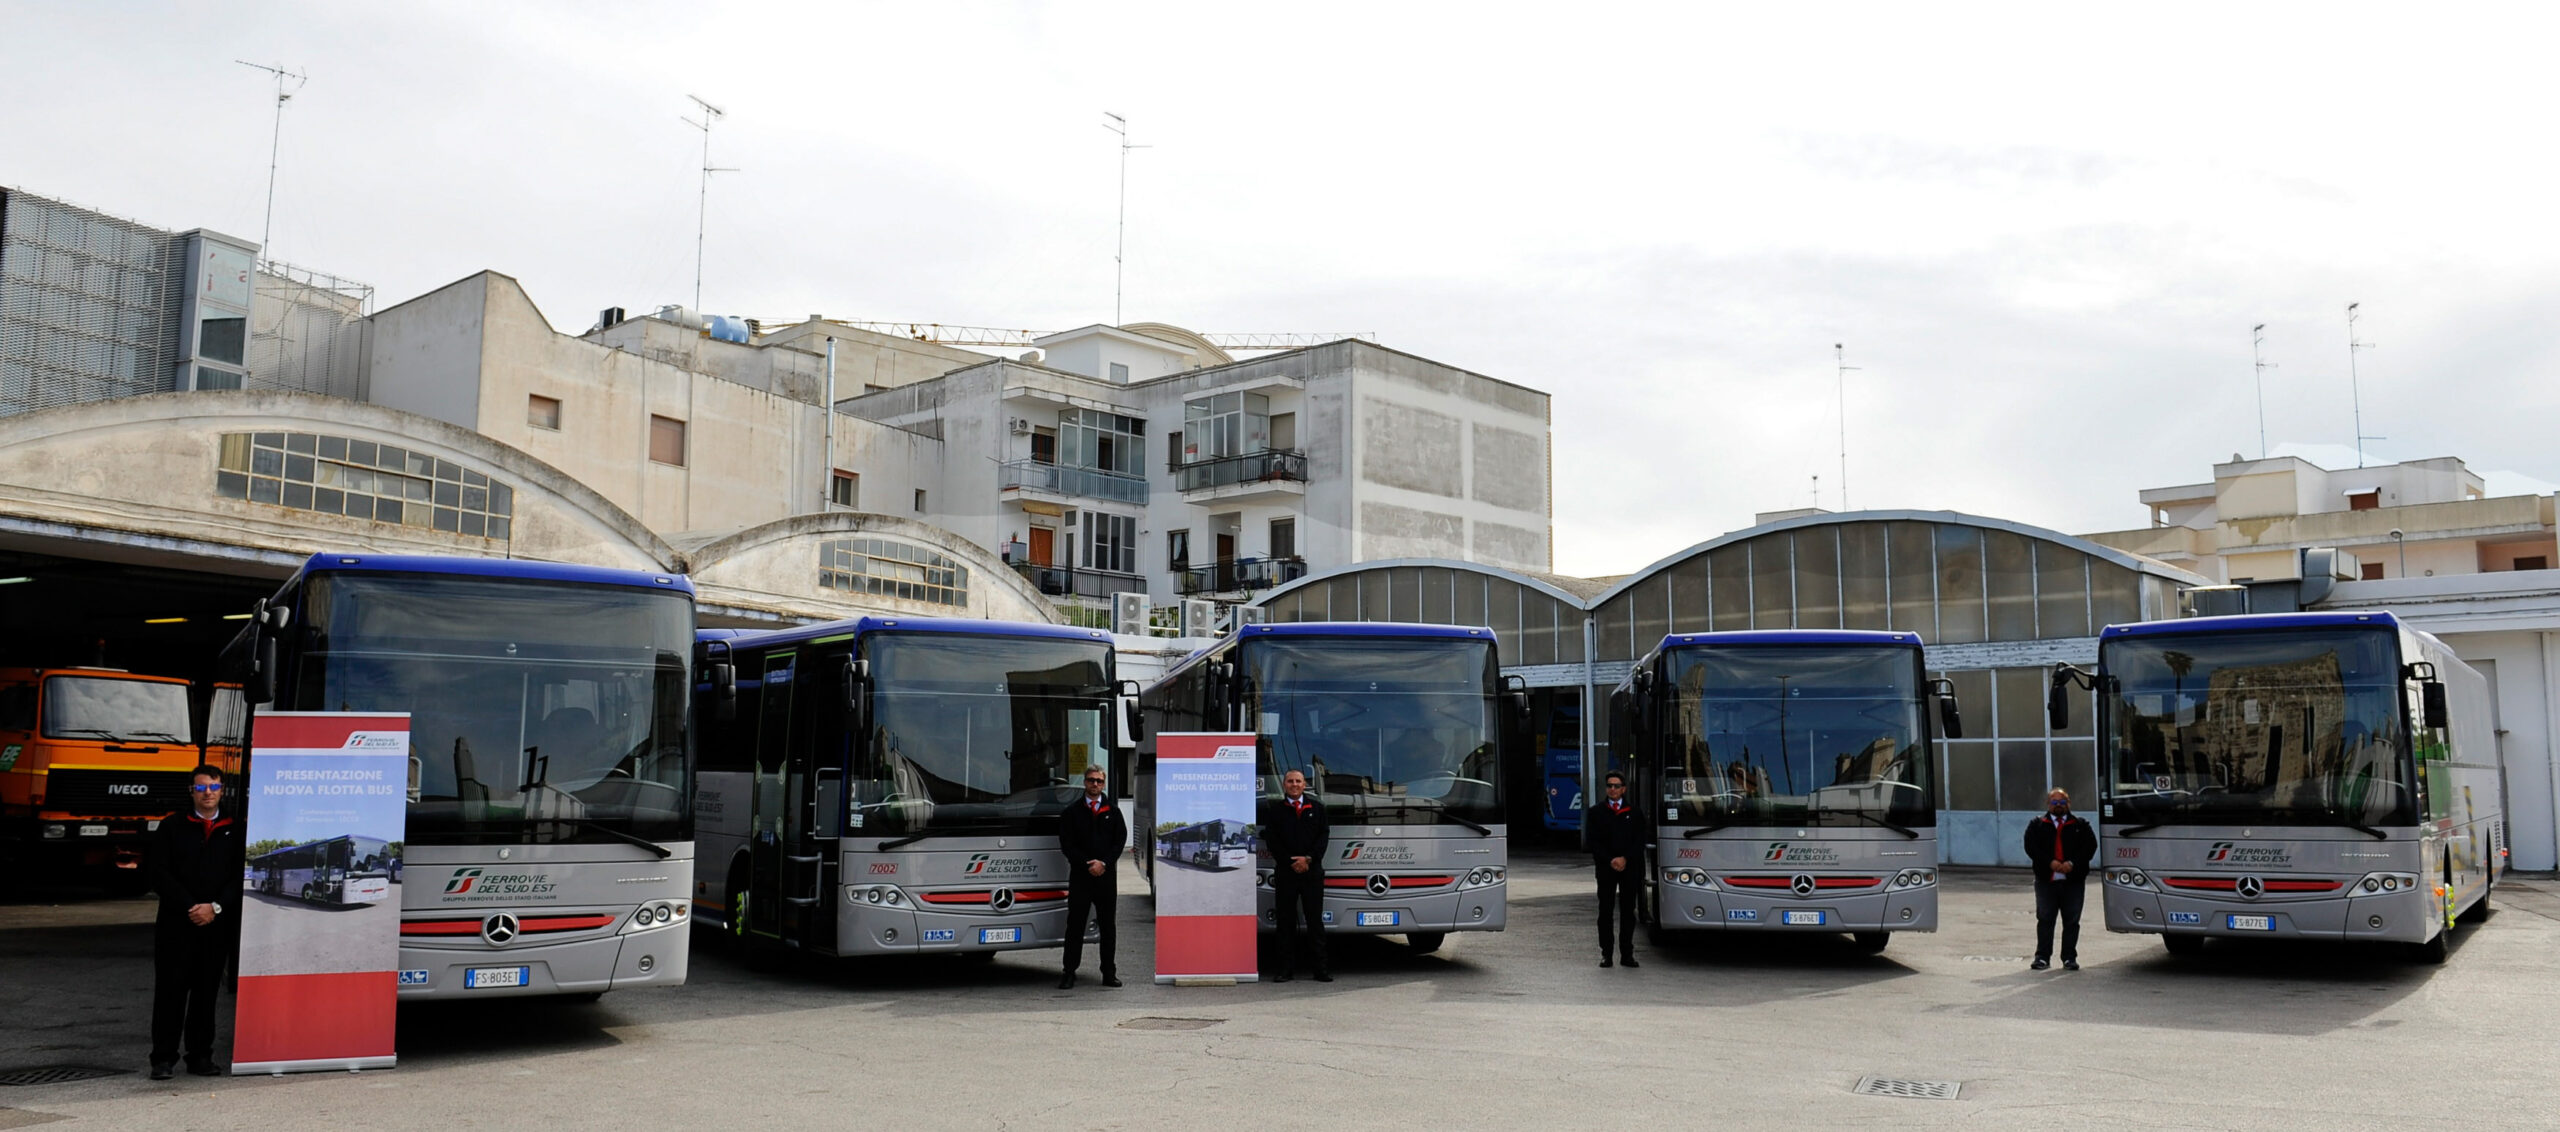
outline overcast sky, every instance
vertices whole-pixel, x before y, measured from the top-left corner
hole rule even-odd
[[[2212,462],[2260,452],[2249,327],[2264,322],[2268,443],[2352,446],[2345,304],[2361,302],[2363,426],[2374,462],[2455,454],[2515,485],[2560,478],[2550,447],[2560,255],[2549,9],[2312,5],[1985,6],[973,5],[103,4],[10,0],[0,58],[0,182],[166,227],[260,235],[274,87],[234,59],[282,62],[311,76],[286,110],[271,254],[374,286],[383,306],[487,268],[519,277],[560,330],[584,331],[601,307],[691,302],[701,141],[687,93],[719,104],[708,230],[703,307],[766,319],[907,319],[1052,330],[1112,319],[1116,139],[1100,127],[1107,109],[1132,125],[1125,317],[1212,331],[1373,331],[1382,343],[1553,394],[1557,570],[1616,575],[1781,508],[1842,504],[1833,343],[1846,343],[1850,505],[1967,510],[2080,533],[2145,525],[2138,489],[2208,480]]]

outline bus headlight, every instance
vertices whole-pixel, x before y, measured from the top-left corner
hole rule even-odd
[[[46,839],[60,839],[67,836],[67,826],[60,824],[49,824],[44,827],[42,836]]]
[[[865,898],[868,903],[876,904],[881,903],[884,898],[882,891],[878,888],[868,888],[866,892]]]
[[[2402,873],[2374,873],[2364,877],[2353,886],[2356,890],[2369,894],[2379,892],[2394,892],[2417,889],[2420,885],[2416,874]]]
[[[644,927],[653,923],[655,919],[655,914],[652,908],[645,906],[641,906],[635,912],[633,916],[634,925]]]
[[[656,922],[661,923],[671,923],[674,917],[674,910],[667,904],[662,902],[652,906]]]
[[[2109,882],[2123,887],[2136,888],[2147,887],[2147,876],[2142,870],[2131,868],[2109,869],[2106,874]]]
[[[1892,883],[1894,888],[1910,888],[1930,886],[1935,883],[1935,869],[1906,869],[1897,874]]]

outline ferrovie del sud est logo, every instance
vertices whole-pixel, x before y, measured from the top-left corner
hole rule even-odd
[[[1347,863],[1356,862],[1363,864],[1389,864],[1410,863],[1415,859],[1413,847],[1406,844],[1373,844],[1363,841],[1352,841],[1345,844],[1340,860]]]
[[[482,866],[455,868],[438,899],[444,903],[470,903],[515,900],[557,900],[557,886],[546,872],[493,872]]]
[[[1784,841],[1769,843],[1762,859],[1762,863],[1819,865],[1840,863],[1840,857],[1837,849],[1827,845],[1798,845]]]
[[[997,856],[987,853],[975,853],[970,855],[964,868],[964,874],[972,878],[1019,878],[1036,876],[1040,869],[1036,859],[1028,856]]]
[[[2231,841],[2217,841],[2210,844],[2205,860],[2208,864],[2240,866],[2244,865],[2283,866],[2290,864],[2290,852],[2283,847],[2237,846]]]

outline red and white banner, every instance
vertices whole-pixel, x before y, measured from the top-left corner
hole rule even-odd
[[[410,720],[406,714],[260,713],[254,723],[244,788],[247,839],[232,1069],[236,1073],[391,1067],[394,1057],[400,914],[400,861],[405,845]]]
[[[1254,848],[1256,736],[1251,734],[1167,733],[1158,735],[1154,808],[1148,850],[1155,855],[1156,981],[1163,984],[1188,977],[1255,981],[1257,936]]]

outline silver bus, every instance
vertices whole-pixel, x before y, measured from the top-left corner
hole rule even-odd
[[[705,732],[694,797],[704,856],[700,918],[756,947],[777,946],[830,956],[992,952],[1062,946],[1067,920],[1067,866],[1055,842],[1057,814],[1080,795],[1083,769],[1109,758],[1126,725],[1110,635],[1097,630],[993,621],[869,617],[777,631],[703,630],[698,714]]]
[[[2408,628],[2387,612],[2312,612],[2199,618],[2110,626],[2102,632],[2096,672],[2056,667],[2048,708],[2056,725],[2067,725],[2072,687],[2094,688],[2100,742],[2102,891],[2109,931],[2159,933],[2172,953],[2190,954],[2212,936],[2391,941],[2409,946],[2423,961],[2442,962],[2457,918],[2486,916],[2489,892],[2507,865],[2502,790],[2486,679],[2433,636]]]
[[[401,907],[399,993],[403,998],[597,994],[626,987],[679,985],[688,972],[687,897],[693,871],[687,702],[694,621],[693,589],[682,576],[501,559],[320,554],[260,605],[226,652],[226,668],[245,681],[258,710],[408,713],[410,752],[405,848],[388,875],[399,880]]]
[[[1157,855],[1161,860],[1209,871],[1230,871],[1248,866],[1254,858],[1254,833],[1251,825],[1223,818],[1160,831],[1156,835]]]
[[[1132,776],[1138,825],[1151,830],[1155,737],[1160,731],[1257,733],[1257,783],[1263,805],[1281,797],[1285,772],[1301,770],[1326,808],[1332,838],[1325,857],[1324,919],[1329,931],[1403,935],[1415,952],[1435,951],[1452,931],[1500,931],[1507,917],[1507,830],[1502,788],[1505,755],[1520,749],[1525,697],[1505,689],[1490,629],[1383,623],[1286,623],[1249,626],[1184,660],[1142,694],[1146,732]],[[1276,926],[1270,860],[1257,848],[1258,922],[1266,933]],[[1153,878],[1153,855],[1141,860]]]
[[[1642,659],[1612,695],[1612,749],[1624,763],[1630,803],[1640,809],[1651,835],[1639,915],[1653,932],[1782,931],[1849,934],[1863,950],[1882,951],[1895,931],[1935,931],[1938,911],[1934,738],[1961,738],[1958,708],[1948,682],[1925,678],[1922,640],[1911,632],[1769,630],[1673,634]]]
[[[380,903],[390,897],[393,885],[390,843],[374,838],[346,835],[270,850],[248,860],[249,887],[272,896],[289,896],[308,902],[326,904]]]

